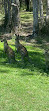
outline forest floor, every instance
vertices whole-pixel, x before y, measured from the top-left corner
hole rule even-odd
[[[20,21],[21,27],[21,31],[20,35],[25,36],[31,35],[33,31],[33,17],[32,12],[28,12],[30,13],[24,11],[23,13],[23,10],[20,14],[20,19],[21,23]]]
[[[22,27],[20,35],[21,36],[20,41],[23,45],[27,48],[30,60],[30,63],[28,60],[26,64],[21,60],[21,55],[16,53],[16,59],[18,62],[14,64],[9,64],[6,56],[4,53],[3,48],[4,48],[4,44],[0,42],[0,111],[49,111],[49,71],[47,72],[46,73],[45,56],[44,54],[46,48],[47,49],[49,46],[49,37],[45,35],[39,36],[35,38],[32,38],[30,39],[29,35],[32,35],[33,27],[32,29],[33,23],[33,21],[32,12],[21,12],[20,15],[21,19],[21,23]],[[8,43],[10,47],[14,50],[15,50],[15,42],[14,37],[10,40],[8,40]],[[0,17],[0,21],[3,17],[2,13]],[[2,30],[0,30],[0,35],[2,34]]]

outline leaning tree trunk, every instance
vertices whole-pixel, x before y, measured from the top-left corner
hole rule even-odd
[[[13,29],[15,34],[18,34],[19,26],[20,21],[19,18],[19,0],[14,0],[14,3],[12,3],[12,19]]]
[[[38,0],[33,0],[33,36],[37,36],[39,28],[38,21]]]
[[[43,25],[44,21],[43,10],[43,1],[41,0],[39,0],[39,3],[40,15],[41,24]]]

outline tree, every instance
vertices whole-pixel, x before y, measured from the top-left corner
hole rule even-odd
[[[46,23],[49,24],[49,0],[47,0],[47,8],[46,19]]]
[[[18,29],[19,25],[18,27],[19,23],[19,0],[4,0],[4,4],[5,18],[4,25],[6,29],[6,31],[11,32],[12,28],[13,28],[15,32],[16,30],[16,26]]]
[[[37,35],[39,30],[38,17],[38,0],[33,0],[33,36],[36,36]]]
[[[29,0],[29,10],[32,11],[32,0]]]
[[[11,0],[8,0],[8,21],[10,25],[11,19]]]
[[[4,26],[7,30],[8,31],[9,31],[11,23],[11,0],[10,1],[8,0],[4,0],[4,7],[5,15]]]
[[[18,0],[20,1],[20,9],[22,5],[22,0]]]
[[[4,0],[4,5],[5,17],[6,17],[8,12],[7,9],[7,0]]]
[[[16,34],[18,33],[20,20],[19,17],[19,0],[15,0],[13,4],[12,2],[12,19],[13,29]]]
[[[26,7],[26,11],[29,11],[29,1],[31,0],[25,0]]]
[[[42,0],[39,0],[39,3],[40,15],[41,24],[43,25],[44,21],[43,10],[43,4]]]

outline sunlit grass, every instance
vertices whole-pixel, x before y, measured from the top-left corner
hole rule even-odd
[[[26,22],[30,22],[33,21],[33,13],[31,12],[27,13],[29,12],[21,12],[20,15],[21,21],[22,23]]]

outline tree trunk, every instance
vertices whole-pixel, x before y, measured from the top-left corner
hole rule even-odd
[[[33,1],[29,0],[29,10],[32,11],[32,2]]]
[[[7,9],[7,0],[4,0],[4,6],[5,16],[6,16],[8,12]]]
[[[38,21],[38,0],[33,0],[33,36],[37,36],[39,28]]]
[[[49,26],[49,0],[47,0],[47,11],[46,18],[46,22]]]
[[[25,0],[26,6],[26,11],[29,11],[29,0]]]
[[[5,15],[4,24],[4,28],[6,28],[8,21],[8,5],[7,0],[4,0],[4,7]]]
[[[20,1],[20,9],[22,5],[22,0],[18,0]]]
[[[49,0],[47,0],[47,15],[49,15]]]
[[[7,0],[7,18],[8,16],[7,20],[6,29],[7,32],[11,32],[11,0]]]
[[[17,33],[18,35],[19,25],[20,21],[19,16],[19,0],[15,0],[13,4],[12,2],[12,19],[13,29],[16,35]]]
[[[11,0],[8,0],[8,21],[10,25],[11,19]]]
[[[43,26],[44,21],[43,10],[43,4],[42,0],[39,0],[39,4],[40,14],[41,23]]]

